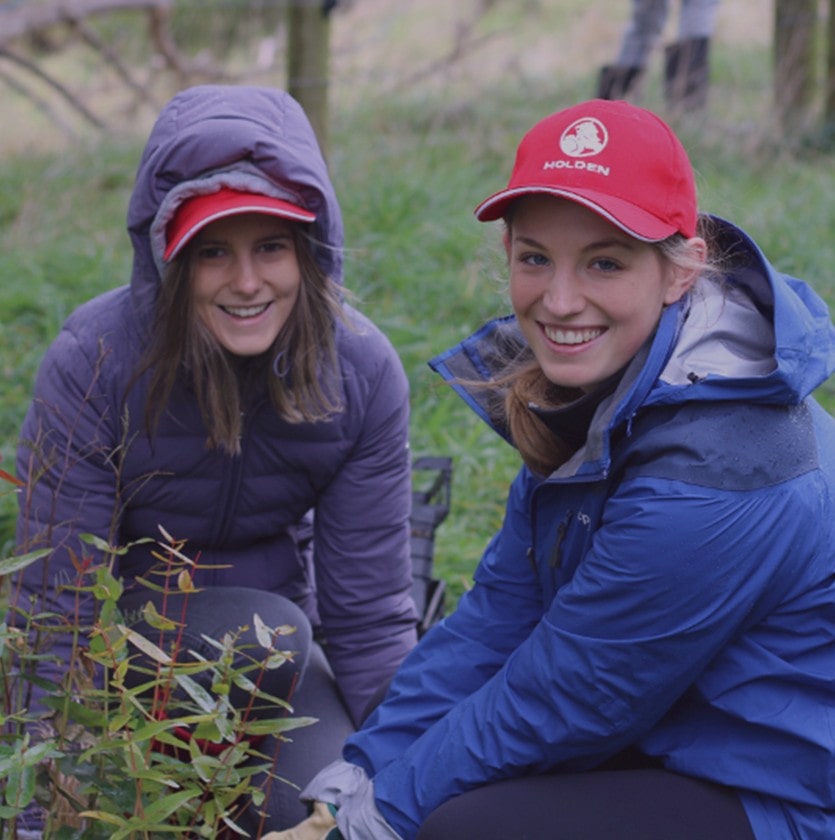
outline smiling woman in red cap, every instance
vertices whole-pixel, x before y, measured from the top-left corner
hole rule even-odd
[[[367,706],[416,641],[416,615],[411,597],[409,412],[407,379],[393,346],[377,328],[347,302],[342,284],[343,228],[340,208],[311,125],[297,102],[282,91],[259,87],[201,86],[177,93],[156,120],[141,160],[127,216],[135,256],[130,283],[88,302],[72,314],[44,358],[22,434],[17,469],[26,486],[18,527],[19,551],[50,548],[49,557],[26,569],[12,584],[13,612],[75,616],[79,557],[93,567],[107,561],[126,587],[119,604],[127,624],[156,641],[160,631],[144,622],[147,601],[185,626],[179,648],[215,662],[217,641],[246,627],[237,645],[247,649],[242,661],[271,656],[257,632],[258,619],[268,628],[295,627],[278,645],[294,655],[281,667],[264,670],[261,690],[292,703],[294,716],[319,719],[285,742],[267,738],[258,748],[269,758],[278,753],[277,779],[270,784],[264,819],[252,807],[230,818],[251,835],[293,824],[306,815],[296,789],[337,756],[344,739],[362,719]],[[159,528],[186,544],[181,551],[195,562],[185,591],[164,595],[143,585],[160,565]],[[55,632],[45,653],[39,676],[57,683],[71,657],[72,633]],[[125,550],[106,557],[81,539],[88,533]],[[93,625],[93,601],[80,598],[80,626]],[[285,716],[278,704],[256,702],[254,715]],[[230,698],[240,708],[253,701],[250,693],[233,688]],[[38,815],[30,814],[27,830],[40,831]],[[127,682],[146,678],[131,669]],[[211,670],[195,678],[210,683]]]
[[[726,221],[698,213],[694,177],[686,152],[667,125],[649,111],[624,103],[595,100],[544,118],[523,138],[508,185],[478,206],[479,221],[503,220],[513,315],[491,323],[432,363],[483,419],[517,448],[525,462],[511,488],[503,526],[488,546],[459,607],[425,636],[398,671],[383,702],[345,746],[342,759],[320,773],[301,795],[316,811],[292,833],[270,834],[270,840],[319,840],[334,821],[346,840],[509,840],[665,840],[830,838],[835,832],[835,422],[810,396],[835,368],[835,332],[826,305],[807,285],[774,269],[746,233]]]

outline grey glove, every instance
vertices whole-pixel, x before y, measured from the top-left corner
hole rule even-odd
[[[336,822],[344,840],[402,840],[378,810],[374,797],[373,783],[362,768],[344,760],[339,760],[325,767],[307,786],[300,795],[301,800],[325,802],[336,806]]]

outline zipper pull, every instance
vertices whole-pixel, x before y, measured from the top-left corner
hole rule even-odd
[[[550,568],[554,569],[558,568],[561,562],[562,554],[562,547],[566,534],[570,519],[573,515],[573,511],[569,511],[563,520],[558,526],[555,541],[549,556],[549,564]]]

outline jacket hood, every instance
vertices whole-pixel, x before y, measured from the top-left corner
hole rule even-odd
[[[797,404],[835,372],[835,330],[827,304],[804,282],[776,271],[747,233],[721,218],[712,217],[725,270],[721,282],[701,280],[686,299],[666,309],[655,333],[629,365],[608,409],[608,426],[629,419],[641,406],[701,401],[743,400],[765,404]],[[492,389],[469,388],[466,381],[485,381],[498,373],[503,359],[511,358],[524,350],[525,342],[513,315],[490,322],[463,342],[429,361],[430,366],[448,380],[469,405],[502,436],[508,437],[502,405]]]
[[[340,285],[343,280],[342,256],[343,228],[341,213],[315,133],[300,105],[287,92],[267,87],[204,85],[186,89],[174,96],[157,117],[141,158],[129,205],[127,223],[134,251],[131,283],[133,296],[140,307],[153,302],[161,280],[165,226],[181,202],[195,195],[210,192],[221,186],[261,192],[292,201],[317,214],[311,231],[316,244],[316,257],[325,272]]]
[[[827,303],[804,282],[775,270],[754,241],[743,230],[724,220],[714,217],[719,250],[726,270],[720,283],[700,281],[678,309],[674,342],[650,399],[653,403],[686,400],[745,400],[769,404],[798,404],[835,372],[835,330]]]

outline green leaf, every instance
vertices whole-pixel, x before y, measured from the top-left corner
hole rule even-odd
[[[163,735],[178,727],[187,727],[204,723],[207,719],[205,715],[192,715],[179,718],[173,718],[147,723],[137,728],[132,734],[132,740],[137,743],[141,743],[155,739],[163,740]],[[185,746],[183,741],[173,736],[176,741],[176,746],[181,747]]]
[[[253,616],[254,631],[259,644],[266,649],[271,649],[273,645],[273,633],[256,612]]]
[[[191,800],[201,797],[201,792],[199,788],[195,787],[191,787],[178,792],[167,795],[159,799],[146,808],[144,814],[145,819],[161,823]]]
[[[134,713],[130,711],[126,711],[121,713],[115,714],[109,717],[107,721],[107,730],[111,735],[127,727],[127,724],[134,719]]]
[[[194,737],[199,740],[212,742],[218,745],[222,740],[222,736],[218,727],[216,719],[213,717],[208,720],[198,725],[194,732]]]
[[[208,783],[213,777],[220,767],[220,763],[216,757],[203,754],[198,754],[192,758],[192,766],[195,770],[202,781]]]
[[[101,811],[92,810],[79,813],[79,817],[92,819],[116,826],[123,826],[126,822],[124,818],[120,818],[119,816]]]
[[[33,765],[25,764],[9,773],[5,785],[5,800],[8,805],[23,809],[33,801],[35,794],[36,771]]]
[[[183,674],[175,674],[175,679],[182,689],[188,693],[198,706],[206,712],[210,713],[216,711],[216,702],[206,690],[195,681]]]
[[[292,705],[287,701],[270,694],[259,689],[256,689],[251,692],[256,699],[265,700],[279,708],[283,709],[289,712],[293,711]]]
[[[78,534],[78,538],[83,542],[94,547],[103,553],[122,554],[126,553],[126,548],[121,549],[115,546],[112,546],[109,542],[94,534],[88,533]]]
[[[42,549],[25,554],[0,560],[0,577],[11,574],[27,567],[50,553],[52,549]]]
[[[311,725],[318,722],[318,719],[313,717],[298,717],[294,718],[259,719],[246,722],[242,727],[247,735],[266,735],[279,733],[289,731]]]
[[[246,837],[248,836],[247,832],[240,828],[232,819],[225,815],[222,818],[223,823],[231,830],[238,834],[239,836]]]
[[[148,657],[159,664],[170,665],[172,661],[171,657],[155,644],[146,639],[140,634],[124,625],[118,625],[120,631],[124,633],[132,644]]]
[[[244,674],[240,672],[233,672],[231,678],[235,685],[250,694],[256,694],[258,690],[256,685]]]
[[[167,745],[179,750],[188,751],[189,747],[189,743],[176,735],[170,731],[163,731],[156,736],[156,740],[161,744]]]
[[[94,592],[98,600],[104,601],[108,600],[117,601],[122,594],[124,589],[123,585],[110,571],[106,566],[100,566],[95,571],[95,581]]]
[[[168,824],[150,824],[143,818],[135,817],[125,822],[125,827],[114,833],[107,840],[131,840],[139,834],[144,837],[153,837],[157,834],[180,834],[187,835],[190,830],[188,827],[174,827]]]
[[[126,554],[133,546],[156,542],[151,538],[145,537],[133,541],[127,545],[122,547],[112,545],[107,541],[94,534],[88,533],[78,534],[80,540],[88,544],[93,546],[101,552],[118,556]]]
[[[267,670],[274,670],[282,666],[288,661],[293,661],[294,652],[290,651],[280,651],[274,650],[265,661],[264,666]]]
[[[155,785],[162,788],[171,788],[179,791],[182,788],[180,782],[175,779],[165,776],[160,764],[157,764],[148,769],[132,769],[130,775],[132,780],[140,780],[153,783]],[[165,768],[165,772],[169,772],[169,768]]]
[[[54,705],[61,711],[66,713],[66,716],[69,720],[87,727],[105,727],[107,724],[107,713],[90,708],[81,703],[63,698],[57,698],[58,703],[49,705]]]
[[[152,601],[148,601],[143,607],[142,614],[145,621],[152,627],[159,630],[168,631],[173,631],[179,626],[178,623],[160,614]]]
[[[33,766],[44,760],[63,757],[64,753],[54,747],[51,741],[42,741],[30,745],[24,746],[25,742],[21,742],[21,747],[17,752],[25,764]]]

